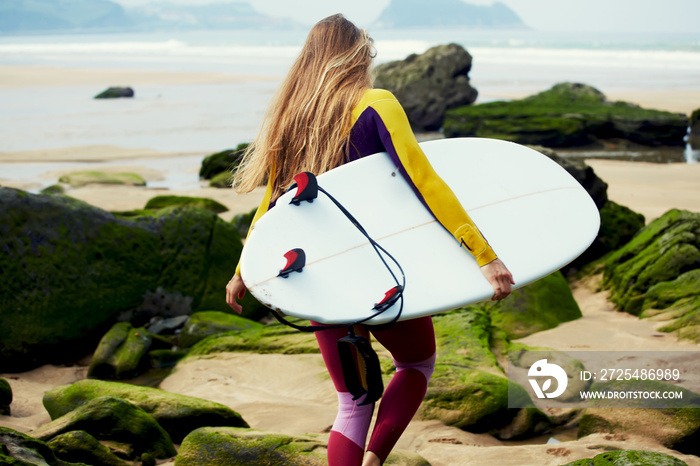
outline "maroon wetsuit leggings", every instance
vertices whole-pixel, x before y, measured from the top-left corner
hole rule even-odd
[[[380,402],[377,418],[367,448],[378,456],[383,463],[418,409],[425,395],[428,383],[435,365],[435,337],[431,317],[397,322],[386,330],[377,331],[365,326],[355,326],[355,333],[369,338],[369,333],[391,353],[396,367],[396,371],[386,389]],[[329,466],[351,466],[361,465],[365,450],[365,444],[375,405],[358,406],[363,398],[353,401],[345,385],[336,342],[348,334],[345,328],[315,332],[322,355],[338,395],[339,403],[338,413],[332,428],[328,448]]]

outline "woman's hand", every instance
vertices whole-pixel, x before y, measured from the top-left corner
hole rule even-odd
[[[496,259],[491,262],[481,267],[482,273],[494,288],[494,295],[492,296],[492,300],[500,300],[506,298],[511,292],[511,285],[515,284],[512,275],[503,262],[499,259]]]
[[[243,299],[247,289],[242,279],[238,274],[234,274],[234,275],[228,283],[226,287],[226,301],[229,306],[236,312],[241,315],[242,312],[242,306],[236,301],[242,299]]]

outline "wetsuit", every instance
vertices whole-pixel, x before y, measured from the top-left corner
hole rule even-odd
[[[438,220],[476,259],[481,267],[497,257],[467,214],[451,190],[435,173],[416,141],[403,108],[390,92],[379,89],[367,90],[353,111],[353,123],[350,134],[350,149],[346,163],[374,153],[388,152],[420,199]],[[356,326],[355,333],[368,337],[370,332],[391,354],[397,369],[381,400],[376,423],[366,449],[375,453],[383,463],[421,404],[435,363],[435,339],[431,317],[422,318],[398,322],[385,330],[377,331],[370,326]],[[341,328],[315,332],[324,361],[338,394],[339,410],[331,431],[328,450],[329,465],[361,465],[367,436],[374,408],[372,404],[361,406],[362,398],[353,401],[345,385],[336,342],[347,334],[347,329]],[[269,209],[275,180],[271,177],[263,200],[253,222]]]

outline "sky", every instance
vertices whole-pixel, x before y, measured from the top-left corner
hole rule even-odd
[[[606,32],[613,31],[636,32],[700,32],[700,1],[696,0],[499,0],[514,10],[528,26],[538,31]],[[360,27],[368,27],[388,4],[390,0],[237,0],[247,2],[260,12],[270,15],[291,18],[301,23],[311,25],[323,17],[336,13],[342,13]],[[133,6],[156,1],[169,1],[178,3],[195,4],[214,3],[225,0],[113,0],[125,6]],[[466,3],[486,5],[494,4],[493,0],[470,0]]]

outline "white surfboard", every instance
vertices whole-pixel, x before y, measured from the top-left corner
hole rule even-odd
[[[427,142],[420,144],[432,166],[455,193],[468,213],[513,275],[517,288],[550,274],[572,261],[590,245],[598,233],[600,218],[594,202],[577,181],[555,162],[535,150],[507,141],[476,138],[454,138]],[[296,192],[288,192],[254,225],[241,255],[241,275],[248,289],[260,302],[282,313],[329,324],[354,322],[374,314],[373,308],[396,283],[367,240],[322,192],[312,203],[289,204]],[[435,314],[490,298],[494,290],[481,272],[475,260],[432,215],[419,200],[387,154],[381,153],[366,157],[325,173],[317,178],[318,184],[338,200],[379,244],[395,257],[405,274],[404,300],[400,320]],[[302,248],[306,257],[305,268],[284,278],[277,275],[287,265],[286,252]],[[367,323],[379,324],[391,321],[399,310],[399,302]],[[399,269],[389,261],[389,266],[399,275]]]

